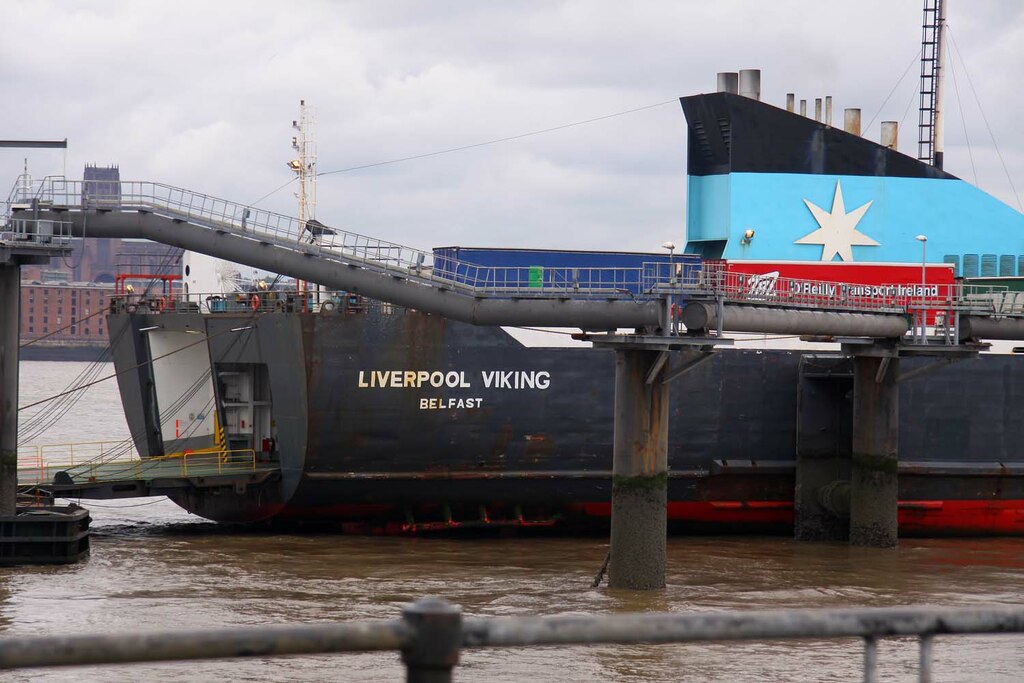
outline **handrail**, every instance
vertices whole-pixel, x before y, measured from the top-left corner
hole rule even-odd
[[[1016,294],[990,288],[971,290],[961,285],[892,285],[890,291],[851,283],[775,278],[767,288],[765,276],[733,273],[709,261],[701,267],[656,261],[626,268],[483,266],[431,252],[288,216],[159,183],[130,181],[69,181],[62,177],[49,177],[30,188],[18,187],[11,195],[12,203],[29,209],[10,214],[14,225],[29,225],[34,209],[49,209],[51,219],[66,210],[83,210],[150,213],[233,236],[276,246],[343,265],[478,299],[519,299],[653,302],[664,303],[666,321],[673,306],[691,300],[728,304],[880,314],[914,318],[915,337],[927,342],[927,328],[940,326],[949,344],[959,337],[957,314],[1016,318],[1014,331],[1024,317],[1024,301],[1017,301]],[[610,324],[616,319],[603,310],[596,316]],[[550,313],[542,305],[530,310],[543,317]],[[653,318],[650,305],[641,317]],[[461,313],[476,320],[476,311]],[[34,232],[42,231],[42,219]]]
[[[19,485],[50,484],[56,472],[65,472],[75,481],[88,479],[89,483],[146,479],[154,477],[178,476],[183,477],[244,472],[255,472],[260,468],[255,449],[224,449],[210,448],[161,456],[141,458],[136,454],[128,458],[108,460],[97,460],[75,463],[47,462],[39,455],[29,464],[18,466]]]
[[[281,625],[197,631],[13,638],[0,639],[0,669],[211,659],[400,650],[409,681],[450,681],[463,649],[609,644],[650,644],[734,641],[860,638],[864,643],[864,681],[876,681],[878,660],[877,640],[888,637],[915,636],[920,640],[919,681],[931,681],[933,641],[935,635],[1024,633],[1024,607],[945,608],[915,607],[822,609],[688,613],[638,613],[610,615],[464,618],[460,608],[438,598],[425,598],[404,608],[401,619],[302,625]]]
[[[221,232],[275,244],[315,256],[481,297],[555,297],[654,300],[670,294],[691,294],[724,295],[727,299],[748,300],[747,286],[733,273],[714,273],[715,278],[701,278],[691,269],[681,269],[681,263],[650,262],[636,267],[593,268],[574,266],[554,267],[484,266],[309,221],[303,222],[295,218],[168,185],[144,181],[69,181],[61,177],[44,178],[26,197],[13,193],[14,201],[32,202],[52,208],[109,211],[136,211],[156,213],[174,220],[185,220]],[[785,297],[761,297],[764,301],[796,306],[834,306],[844,310],[865,310],[886,313],[903,313],[886,297],[861,297],[795,296],[796,284],[784,289]]]

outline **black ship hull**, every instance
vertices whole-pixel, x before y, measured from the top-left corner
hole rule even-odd
[[[374,306],[356,311],[211,315],[118,313],[111,316],[112,347],[129,424],[143,457],[217,446],[217,439],[192,430],[196,410],[172,404],[152,391],[160,363],[172,362],[181,377],[209,375],[210,398],[230,448],[250,448],[280,464],[280,477],[231,495],[195,489],[173,496],[182,507],[210,519],[229,521],[285,520],[330,522],[363,532],[403,532],[488,526],[552,526],[569,530],[603,529],[610,513],[614,371],[614,353],[586,348],[527,348],[500,328],[476,327],[417,312]],[[848,477],[852,428],[850,361],[837,355],[787,351],[724,350],[672,384],[669,439],[669,521],[676,531],[756,532],[784,530],[792,526],[796,453],[812,454],[833,466],[837,482]],[[1024,531],[1024,420],[1016,406],[1024,391],[1024,366],[1017,357],[992,355],[952,365],[901,384],[900,468],[901,534],[998,534]],[[237,399],[224,379],[249,372],[261,394],[249,403],[270,412],[262,422],[253,411],[248,429],[230,416]],[[154,331],[194,346],[186,359],[149,361],[162,348],[151,336]]]

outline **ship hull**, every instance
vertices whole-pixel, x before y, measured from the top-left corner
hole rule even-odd
[[[144,331],[159,326],[205,332],[206,370],[216,376],[225,368],[264,367],[269,390],[269,428],[281,468],[281,477],[232,495],[187,491],[174,498],[183,507],[208,518],[225,521],[319,522],[361,532],[413,532],[488,527],[538,527],[580,532],[604,530],[610,515],[614,370],[614,353],[587,348],[526,348],[500,328],[476,327],[417,312],[371,306],[366,311],[322,313],[274,312],[258,316],[118,313],[110,317],[115,361],[126,370],[153,353]],[[792,528],[794,479],[799,457],[809,454],[832,465],[837,481],[848,477],[852,429],[852,377],[849,360],[836,355],[789,351],[723,350],[672,384],[669,443],[668,519],[677,532],[784,532]],[[900,533],[906,535],[1014,534],[1024,532],[1024,456],[1015,447],[1024,440],[1024,421],[1015,408],[1024,391],[1024,365],[1015,356],[986,356],[937,370],[900,385]],[[164,455],[173,439],[146,437],[185,419],[146,405],[147,370],[141,369],[119,377],[130,425],[143,455]],[[223,412],[223,388],[212,382],[213,399]],[[259,433],[252,432],[249,443],[259,450]]]

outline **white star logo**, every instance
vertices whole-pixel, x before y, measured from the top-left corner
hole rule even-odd
[[[837,253],[843,261],[853,261],[852,246],[880,246],[878,242],[855,229],[873,201],[871,201],[846,214],[840,182],[837,181],[831,212],[827,212],[806,199],[804,201],[820,227],[809,234],[795,241],[796,244],[819,244],[823,246],[821,261],[831,261]]]

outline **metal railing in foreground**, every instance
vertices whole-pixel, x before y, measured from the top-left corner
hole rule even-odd
[[[958,608],[915,607],[746,611],[679,614],[637,614],[537,617],[463,618],[460,608],[437,598],[426,598],[403,608],[402,619],[325,624],[273,626],[200,631],[139,634],[5,638],[0,641],[0,669],[316,654],[400,650],[409,682],[450,682],[462,649],[528,647],[561,645],[667,643],[859,638],[864,641],[864,681],[877,680],[877,640],[886,637],[916,637],[920,638],[919,681],[932,681],[933,636],[951,635],[1024,633],[1024,607]]]

